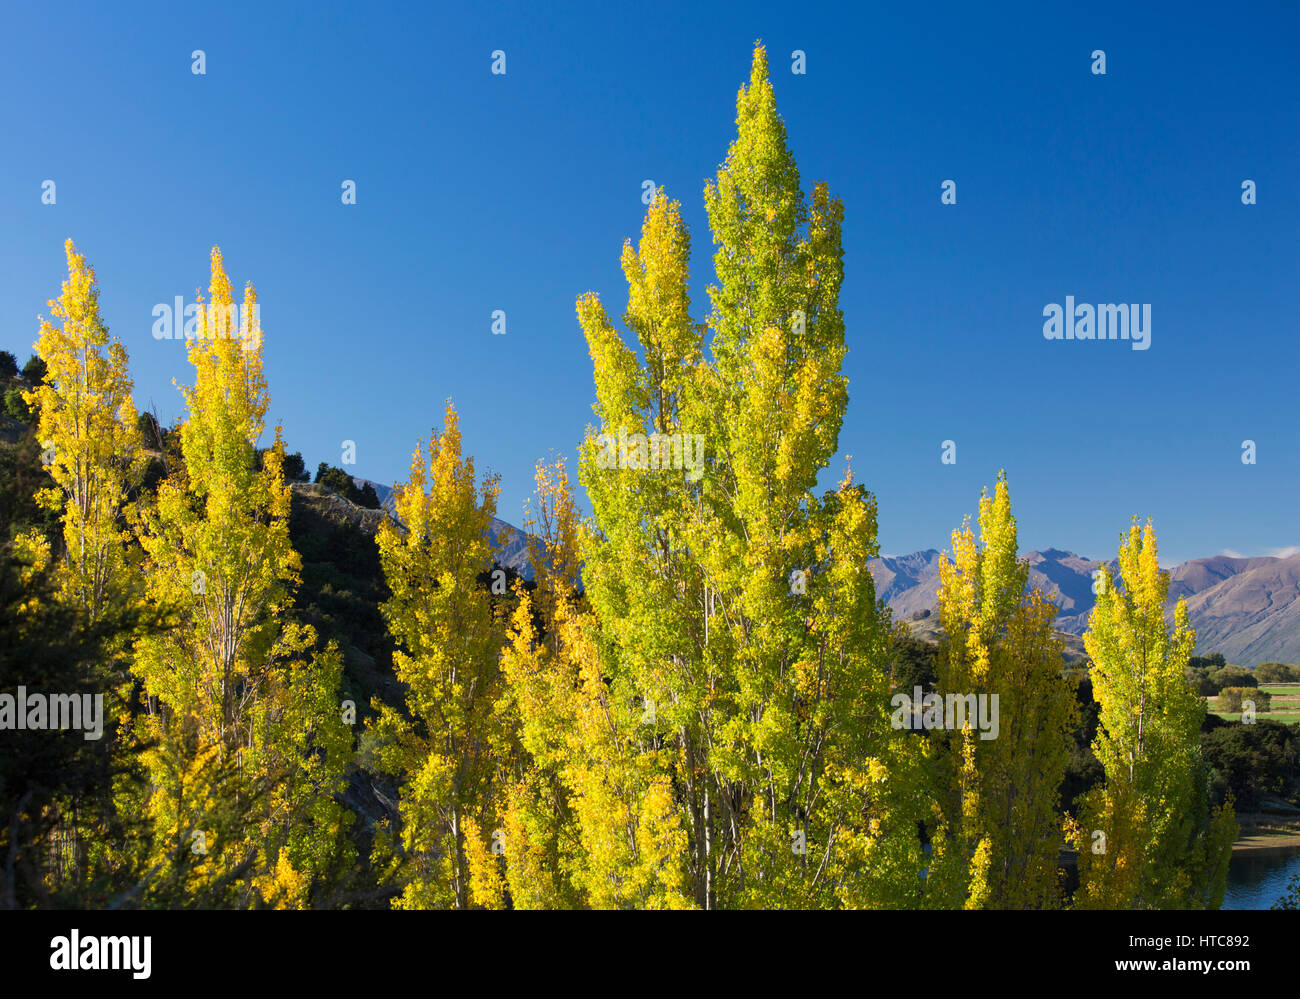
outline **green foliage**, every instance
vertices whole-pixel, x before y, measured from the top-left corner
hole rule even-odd
[[[1300,725],[1289,725],[1270,720],[1260,720],[1253,724],[1228,723],[1201,734],[1202,750],[1227,791],[1231,792],[1239,807],[1247,811],[1257,809],[1262,795],[1275,795],[1300,803]]]
[[[539,522],[529,522],[533,583],[494,566],[490,531],[499,482],[476,477],[453,409],[394,495],[397,519],[354,509],[380,507],[374,487],[322,461],[312,489],[301,453],[286,454],[280,434],[260,448],[269,401],[250,285],[240,331],[227,326],[232,289],[214,248],[210,313],[187,346],[196,372],[183,419],[169,429],[132,407],[125,355],[99,319],[94,276],[69,242],[70,281],[20,381],[14,355],[0,351],[5,412],[29,424],[0,442],[0,668],[30,688],[105,694],[105,737],[5,732],[0,762],[0,907],[85,906],[628,908],[1057,907],[1062,818],[1078,844],[1104,829],[1109,852],[1080,857],[1079,907],[1215,907],[1221,897],[1236,801],[1253,808],[1268,794],[1297,800],[1300,726],[1208,720],[1199,691],[1268,706],[1256,683],[1300,680],[1296,667],[1267,662],[1253,672],[1189,653],[1195,642],[1181,601],[1169,628],[1153,532],[1133,530],[1119,555],[1123,584],[1100,594],[1086,641],[1090,670],[1064,669],[1052,605],[1027,589],[1005,477],[980,504],[980,541],[964,525],[941,568],[943,643],[937,648],[893,624],[864,565],[878,553],[876,498],[849,473],[819,494],[848,404],[840,203],[822,183],[804,193],[760,45],[737,103],[737,135],[704,197],[714,252],[709,315],[696,322],[689,294],[690,238],[679,206],[659,190],[621,261],[629,292],[622,333],[593,293],[577,302],[594,369],[597,424],[581,447],[581,474],[594,514],[582,522],[562,464],[538,470]],[[1000,696],[1000,733],[899,731],[890,724],[890,696],[915,689]],[[668,434],[703,439],[692,465],[649,467],[636,449],[608,442],[644,434],[656,460]],[[39,455],[47,428],[58,443],[48,468]],[[1300,908],[1300,878],[1276,908]],[[365,722],[359,751],[349,726]]]
[[[1284,893],[1270,908],[1274,910],[1300,910],[1300,873],[1293,875]]]
[[[1216,695],[1226,687],[1253,687],[1264,680],[1260,679],[1257,672],[1241,666],[1228,664],[1220,653],[1215,653],[1205,657],[1193,656],[1189,658],[1185,671],[1185,675],[1193,690],[1202,696],[1209,697]]]
[[[353,744],[337,699],[343,658],[332,644],[321,648],[313,630],[287,615],[300,564],[289,535],[290,491],[282,476],[283,444],[277,427],[273,446],[256,456],[269,399],[262,371],[262,338],[252,285],[245,289],[242,327],[232,328],[232,291],[217,247],[211,257],[211,309],[200,315],[200,335],[187,343],[196,383],[183,389],[188,415],[180,430],[183,464],[172,471],[137,522],[150,598],[155,606],[175,609],[178,625],[167,634],[137,645],[134,668],[155,708],[140,724],[150,744],[144,753],[152,787],[142,805],[152,821],[151,877],[144,897],[181,894],[195,905],[307,907],[324,897],[353,859],[346,831],[352,817],[337,803]]]
[[[1268,712],[1271,708],[1271,694],[1253,687],[1225,687],[1218,693],[1218,709],[1226,713],[1242,713],[1244,705],[1253,705],[1253,710],[1258,713]]]
[[[0,544],[8,542],[16,535],[34,531],[54,544],[58,543],[57,529],[60,519],[58,511],[36,501],[37,492],[48,485],[49,478],[40,460],[41,451],[30,429],[15,445],[0,445]]]
[[[814,492],[837,447],[847,396],[845,329],[838,301],[843,276],[842,205],[821,182],[805,195],[777,108],[764,48],[755,48],[750,80],[737,96],[737,134],[704,200],[715,249],[707,321],[693,319],[689,289],[690,240],[679,205],[661,190],[648,206],[638,246],[625,242],[621,264],[629,288],[624,335],[593,292],[579,298],[578,312],[593,362],[598,425],[581,446],[580,478],[594,509],[594,523],[582,536],[583,579],[601,628],[602,667],[615,705],[654,704],[637,742],[663,778],[645,802],[667,842],[684,833],[686,894],[699,908],[925,905],[940,894],[918,874],[926,862],[918,829],[936,814],[928,784],[925,742],[893,729],[888,718],[890,624],[864,564],[877,553],[875,498],[847,472],[833,490]],[[694,462],[670,464],[617,442],[668,438],[703,445]]]
[[[315,481],[359,506],[371,509],[379,509],[380,502],[372,485],[368,482],[361,488],[357,487],[353,477],[345,471],[322,462],[318,466]]]
[[[34,353],[29,358],[22,370],[22,377],[29,387],[38,386],[44,384],[47,373],[47,364],[39,355]]]
[[[300,452],[294,452],[285,455],[283,466],[284,475],[286,480],[292,482],[306,482],[310,480],[310,476],[306,469],[303,457]]]
[[[1210,680],[1217,685],[1219,692],[1228,687],[1255,687],[1259,683],[1252,671],[1240,666],[1229,665],[1210,673]]]
[[[308,493],[293,492],[289,525],[291,541],[302,560],[302,581],[295,598],[297,613],[318,632],[322,641],[335,641],[343,652],[345,667],[341,695],[352,700],[358,707],[358,720],[365,716],[374,695],[393,696],[392,642],[379,607],[390,596],[373,537],[350,521],[331,517],[324,504]]]
[[[1300,682],[1300,666],[1271,661],[1258,664],[1254,671],[1255,678],[1259,684],[1286,683]]]
[[[376,700],[377,719],[366,727],[379,770],[401,779],[401,858],[392,875],[403,890],[393,904],[400,908],[468,908],[475,900],[475,860],[481,858],[480,831],[496,829],[498,805],[492,790],[497,762],[487,748],[496,740],[495,702],[501,685],[498,657],[503,641],[490,593],[476,583],[492,565],[489,531],[499,487],[495,475],[476,484],[473,459],[462,459],[457,414],[448,403],[443,433],[431,436],[427,456],[421,443],[413,455],[409,481],[395,490],[395,506],[402,528],[385,518],[375,537],[391,596],[381,607],[397,649],[393,657],[397,676],[406,687],[405,712]]]
[[[103,733],[99,739],[85,739],[82,732],[3,731],[0,735],[0,849],[7,861],[0,865],[0,907],[96,908],[119,899],[143,872],[135,865],[132,844],[146,840],[149,832],[130,809],[121,807],[120,790],[143,785],[140,763],[125,746],[124,719],[141,706],[118,692],[115,682],[125,677],[124,638],[159,631],[164,623],[137,606],[118,605],[92,622],[82,607],[61,599],[57,568],[48,559],[62,538],[59,512],[37,503],[33,496],[50,481],[31,432],[14,446],[0,444],[0,676],[7,694],[20,683],[31,692],[104,695]],[[12,539],[40,538],[43,544],[15,545]]]
[[[1207,666],[1195,666],[1191,664],[1197,661],[1198,657],[1192,657],[1184,672],[1190,687],[1199,695],[1207,697],[1216,695],[1221,686],[1211,678],[1211,669]]]
[[[144,469],[125,347],[109,334],[100,314],[95,273],[70,239],[64,243],[69,272],[58,298],[49,300],[50,319],[42,319],[36,346],[48,380],[25,393],[24,400],[35,410],[37,436],[46,452],[45,463],[53,485],[39,493],[38,500],[62,513],[63,542],[58,577],[63,595],[86,609],[92,620],[115,601],[138,601],[136,572],[128,557],[129,533],[124,530],[130,490],[140,481]]]
[[[1060,905],[1057,868],[1061,836],[1059,794],[1066,777],[1073,731],[1077,725],[1075,679],[1064,675],[1064,648],[1051,626],[1057,610],[1038,590],[1027,592],[1029,565],[1017,559],[1017,529],[1005,474],[1000,474],[993,493],[984,492],[979,500],[979,540],[966,521],[952,536],[953,554],[940,559],[939,607],[944,630],[939,669],[939,690],[946,695],[997,699],[998,733],[989,740],[971,724],[947,737],[951,776],[944,815],[959,848],[952,866],[963,887],[961,903],[968,908],[1051,908]]]
[[[109,877],[102,864],[102,853],[124,837],[123,818],[114,812],[112,792],[115,774],[119,773],[117,720],[105,716],[103,737],[86,740],[82,732],[6,731],[0,734],[0,811],[5,827],[0,836],[8,862],[0,866],[0,907],[86,907],[102,904],[115,885],[130,877],[120,866]],[[5,544],[0,545],[0,663],[4,667],[6,695],[22,684],[30,692],[55,692],[77,696],[103,694],[101,682],[84,664],[101,661],[120,634],[133,628],[131,620],[107,616],[92,625],[80,610],[58,599],[58,585],[52,574]],[[54,867],[50,860],[51,842],[60,845],[60,862]],[[105,698],[106,714],[113,704]]]
[[[155,416],[147,411],[140,411],[136,421],[136,427],[145,448],[158,448],[162,439],[162,430]]]
[[[933,690],[937,679],[939,648],[933,643],[924,641],[909,634],[900,634],[894,641],[891,651],[893,663],[891,670],[891,680],[894,687],[909,692],[918,686],[927,691]]]
[[[15,386],[4,391],[3,404],[5,415],[26,424],[32,422],[32,410],[24,398],[24,390]]]
[[[1074,902],[1081,908],[1217,908],[1223,898],[1228,860],[1238,829],[1229,805],[1214,807],[1211,782],[1212,772],[1201,751],[1199,737],[1206,703],[1191,690],[1185,672],[1195,640],[1183,599],[1176,603],[1172,629],[1164,616],[1169,574],[1160,570],[1155,533],[1150,522],[1142,529],[1135,521],[1119,549],[1120,579],[1113,579],[1105,569],[1085,638],[1100,715],[1094,750],[1105,771],[1105,782],[1085,796],[1070,830],[1078,852],[1080,887]],[[1091,849],[1097,833],[1104,837],[1105,849],[1097,854]]]
[[[1085,673],[1079,679],[1076,689],[1076,712],[1077,724],[1074,730],[1065,774],[1061,788],[1061,807],[1066,814],[1076,814],[1082,798],[1105,779],[1104,769],[1092,749],[1098,726],[1100,706],[1093,698],[1091,680]]]

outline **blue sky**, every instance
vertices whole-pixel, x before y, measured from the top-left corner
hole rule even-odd
[[[357,475],[388,483],[405,476],[413,443],[440,423],[445,398],[456,402],[468,453],[503,477],[499,515],[518,524],[536,459],[574,450],[592,416],[592,371],[573,302],[590,288],[619,316],[627,300],[617,258],[623,240],[640,232],[646,178],[680,201],[692,233],[696,314],[705,316],[712,250],[701,194],[734,136],[734,101],[758,37],[767,44],[778,102],[806,187],[823,178],[846,204],[844,294],[850,400],[840,448],[878,499],[884,552],[942,546],[1000,467],[1008,470],[1023,550],[1053,546],[1108,558],[1133,514],[1154,517],[1165,563],[1220,553],[1265,554],[1299,544],[1300,440],[1295,412],[1300,274],[1300,15],[1292,4],[1183,5],[1145,11],[1130,4],[956,6],[919,12],[808,4],[356,5],[209,4],[186,13],[164,5],[7,5],[0,52],[0,346],[25,359],[65,269],[61,243],[70,235],[98,272],[105,321],[129,349],[138,403],[175,419],[191,372],[182,344],[152,338],[153,306],[206,289],[209,247],[219,244],[236,287],[252,279],[260,295],[272,418],[310,465],[340,462],[342,440],[357,442]],[[1071,295],[1080,303],[1151,303],[1152,348],[1134,352],[1126,342],[1045,341],[1042,309]],[[508,335],[490,334],[492,310],[506,310]],[[943,180],[957,181],[957,205],[939,204]],[[339,203],[344,179],[357,181],[357,205]],[[792,50],[806,51],[807,75],[790,73]],[[957,464],[940,464],[943,440],[957,441]],[[490,74],[492,50],[506,51],[507,74]],[[1242,180],[1256,181],[1258,204],[1241,204]],[[192,50],[205,50],[207,75],[191,74]],[[57,204],[41,204],[43,180],[57,182]],[[1091,73],[1093,49],[1106,51],[1106,76]],[[1256,441],[1257,465],[1241,463],[1244,439]]]

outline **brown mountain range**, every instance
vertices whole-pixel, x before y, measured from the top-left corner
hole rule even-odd
[[[1197,653],[1221,652],[1229,661],[1252,667],[1263,661],[1300,662],[1300,553],[1285,557],[1237,558],[1222,556],[1191,560],[1170,570],[1169,613],[1180,595],[1186,599],[1191,622],[1198,635]],[[1094,600],[1092,574],[1102,563],[1068,551],[1050,549],[1026,554],[1030,569],[1030,586],[1039,588],[1061,609],[1055,627],[1069,635],[1083,635]],[[868,563],[880,593],[898,618],[909,619],[916,613],[937,608],[939,551],[931,549],[904,556],[884,556]],[[1109,564],[1112,572],[1117,571],[1113,560]]]

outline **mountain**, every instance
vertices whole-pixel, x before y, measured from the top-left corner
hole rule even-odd
[[[1218,556],[1186,562],[1170,570],[1169,613],[1180,596],[1186,598],[1191,625],[1197,632],[1197,653],[1221,652],[1229,661],[1252,666],[1264,661],[1300,662],[1300,554],[1284,557],[1237,558]],[[1114,560],[1104,563],[1058,548],[1028,553],[1029,585],[1040,589],[1061,609],[1054,626],[1068,635],[1083,635],[1095,598],[1092,591],[1093,572],[1105,563],[1115,575],[1118,566]],[[883,556],[868,563],[881,596],[898,617],[906,620],[937,608],[939,551],[929,549],[904,556]]]
[[[1266,661],[1300,662],[1300,553],[1287,558],[1243,559],[1230,561],[1256,564],[1242,568],[1206,589],[1187,597],[1189,615],[1198,634],[1198,648],[1222,652],[1230,661],[1251,665]]]
[[[939,585],[938,568],[940,553],[937,549],[928,549],[905,556],[884,556],[867,562],[877,589],[877,595],[888,603],[896,617],[907,619],[915,613],[936,609],[937,605],[936,593]]]
[[[1177,567],[1171,572],[1169,598],[1175,602],[1179,596],[1189,597],[1207,590],[1238,575],[1271,565],[1283,560],[1269,557],[1249,558],[1236,558],[1225,556],[1192,560]]]
[[[1025,558],[1030,567],[1029,586],[1041,590],[1062,610],[1056,621],[1057,629],[1072,635],[1081,635],[1093,603],[1093,572],[1102,564],[1067,551],[1049,549],[1042,552],[1031,552]],[[896,617],[909,618],[919,612],[936,610],[939,581],[938,565],[941,553],[933,548],[904,556],[883,556],[868,562],[880,596],[889,604]]]
[[[1093,590],[1094,574],[1103,564],[1068,551],[1048,549],[1029,553],[1026,558],[1030,566],[1029,585],[1042,590],[1061,610],[1054,626],[1071,635],[1082,635],[1086,629],[1088,616],[1095,601]],[[1117,560],[1111,560],[1107,565],[1113,575],[1118,573]]]

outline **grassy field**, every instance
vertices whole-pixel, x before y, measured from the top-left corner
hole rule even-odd
[[[1286,724],[1300,723],[1300,711],[1293,710],[1284,712],[1274,711],[1256,713],[1255,721],[1271,720]],[[1238,721],[1242,718],[1240,713],[1231,713],[1216,711],[1209,712],[1229,721]]]
[[[1275,699],[1280,696],[1296,696],[1300,697],[1300,684],[1265,684],[1260,686],[1260,689],[1273,695]]]
[[[1269,719],[1288,724],[1300,722],[1300,684],[1272,684],[1262,685],[1259,689],[1271,695],[1271,710],[1264,712],[1256,711],[1256,720]],[[1239,712],[1231,713],[1218,710],[1219,698],[1209,698],[1209,710],[1226,720],[1239,721],[1242,716]]]
[[[1271,711],[1255,713],[1257,719],[1270,719],[1287,724],[1300,722],[1300,685],[1293,684],[1262,685],[1261,690],[1271,695]],[[1226,720],[1240,721],[1241,713],[1230,713],[1218,710],[1218,698],[1212,698],[1210,710]]]

